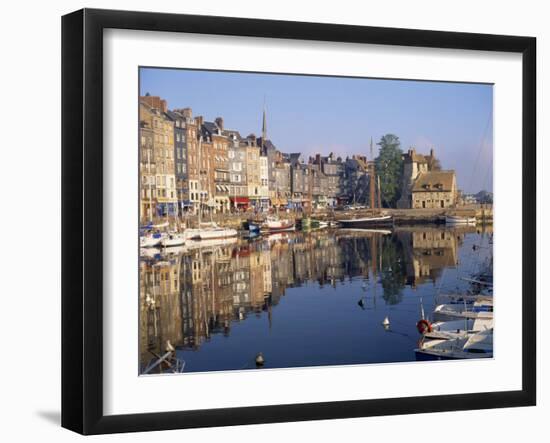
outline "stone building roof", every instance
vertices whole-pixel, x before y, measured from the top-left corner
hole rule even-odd
[[[431,171],[419,174],[413,185],[412,192],[418,192],[439,191],[450,192],[454,190],[453,187],[455,177],[455,173],[452,169],[448,171]]]
[[[408,163],[416,162],[417,163],[430,163],[430,162],[434,157],[434,153],[433,148],[430,152],[430,155],[426,155],[420,154],[416,152],[415,148],[412,148],[407,151],[407,153],[403,154],[403,160]]]

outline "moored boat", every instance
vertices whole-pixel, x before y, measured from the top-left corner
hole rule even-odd
[[[271,218],[267,218],[263,228],[269,232],[276,232],[291,231],[295,230],[295,225],[292,221],[287,219]]]
[[[454,225],[475,224],[476,224],[476,217],[474,216],[466,216],[450,215],[446,215],[445,218],[445,223],[447,224]]]
[[[343,228],[365,228],[380,227],[393,226],[393,217],[390,215],[375,215],[375,216],[347,219],[338,221]]]
[[[463,359],[492,358],[493,354],[493,329],[491,328],[479,332],[471,333],[456,337],[424,338],[420,341],[419,346],[415,351],[416,359],[421,361],[424,360],[446,360]]]
[[[449,303],[437,305],[434,310],[433,317],[435,321],[444,321],[460,319],[493,319],[493,301],[486,299],[479,299],[475,301],[476,302],[463,304],[457,303]]]
[[[171,232],[169,233],[168,233],[162,238],[161,243],[162,247],[167,247],[180,246],[184,244],[186,239],[185,233],[181,233]]]
[[[210,222],[212,223],[201,223],[199,228],[186,229],[185,234],[186,239],[193,240],[199,240],[220,239],[234,237],[236,237],[238,234],[237,230],[232,228],[219,227],[216,223]]]
[[[143,248],[147,248],[159,246],[161,243],[163,238],[163,234],[159,233],[150,233],[140,236],[140,247]]]

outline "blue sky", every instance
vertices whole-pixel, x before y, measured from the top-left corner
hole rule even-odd
[[[383,134],[392,133],[399,136],[403,152],[413,145],[420,153],[428,153],[432,146],[444,169],[456,169],[459,188],[467,192],[476,192],[482,189],[492,190],[493,144],[493,89],[491,85],[457,83],[284,75],[198,71],[175,69],[141,68],[140,94],[158,95],[167,100],[169,109],[191,107],[194,115],[203,115],[207,121],[222,115],[226,128],[236,129],[244,136],[253,133],[261,135],[262,112],[266,100],[268,136],[282,152],[302,152],[306,157],[317,152],[325,154],[332,152],[343,157],[354,154],[369,155],[370,137],[376,143]]]

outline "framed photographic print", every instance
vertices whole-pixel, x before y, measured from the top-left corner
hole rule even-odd
[[[233,18],[84,9],[62,17],[63,186],[62,426],[84,434],[123,432],[535,405],[536,399],[536,317],[535,38]]]

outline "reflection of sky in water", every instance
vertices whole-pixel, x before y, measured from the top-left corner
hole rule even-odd
[[[488,236],[472,232],[453,232],[433,227],[402,230],[386,236],[338,231],[327,231],[309,234],[290,234],[287,240],[270,242],[264,239],[249,244],[243,241],[223,248],[210,248],[175,255],[155,267],[155,296],[158,310],[147,310],[144,298],[153,293],[151,259],[142,262],[142,280],[140,328],[142,365],[153,357],[147,350],[160,353],[168,339],[178,348],[177,355],[186,361],[186,372],[255,368],[255,354],[263,352],[266,368],[415,361],[414,349],[419,338],[416,323],[420,317],[420,299],[427,315],[434,309],[434,294],[467,290],[468,284],[459,278],[479,270],[490,253]],[[381,323],[388,315],[391,327],[386,331]],[[485,246],[475,250],[473,244]]]

